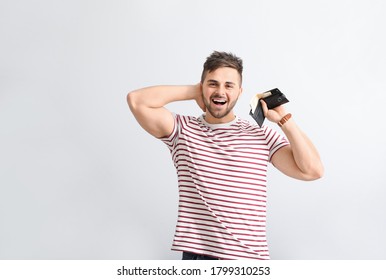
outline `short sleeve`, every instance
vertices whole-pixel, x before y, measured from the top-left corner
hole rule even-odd
[[[173,113],[174,121],[174,127],[172,132],[170,135],[160,138],[159,139],[166,144],[169,150],[172,151],[176,145],[177,141],[178,141],[179,123],[179,115]]]

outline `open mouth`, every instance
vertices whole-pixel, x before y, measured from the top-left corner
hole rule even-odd
[[[212,101],[215,105],[222,106],[220,105],[224,105],[228,102],[224,99],[220,98],[213,98]]]

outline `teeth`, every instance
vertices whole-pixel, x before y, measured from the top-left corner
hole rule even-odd
[[[226,102],[226,100],[222,99],[213,99],[213,102],[218,103],[225,104]]]

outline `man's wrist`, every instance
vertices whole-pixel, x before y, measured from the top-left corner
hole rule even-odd
[[[280,121],[276,124],[280,125],[278,126],[281,127],[290,119],[291,119],[292,115],[291,113],[287,113],[286,115],[282,117]]]

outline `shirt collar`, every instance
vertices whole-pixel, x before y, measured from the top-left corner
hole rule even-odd
[[[205,119],[205,114],[202,114],[199,118],[199,119],[204,125],[213,129],[218,128],[227,128],[231,126],[237,122],[238,121],[238,117],[236,115],[235,118],[233,120],[227,123],[212,124],[207,122]]]

